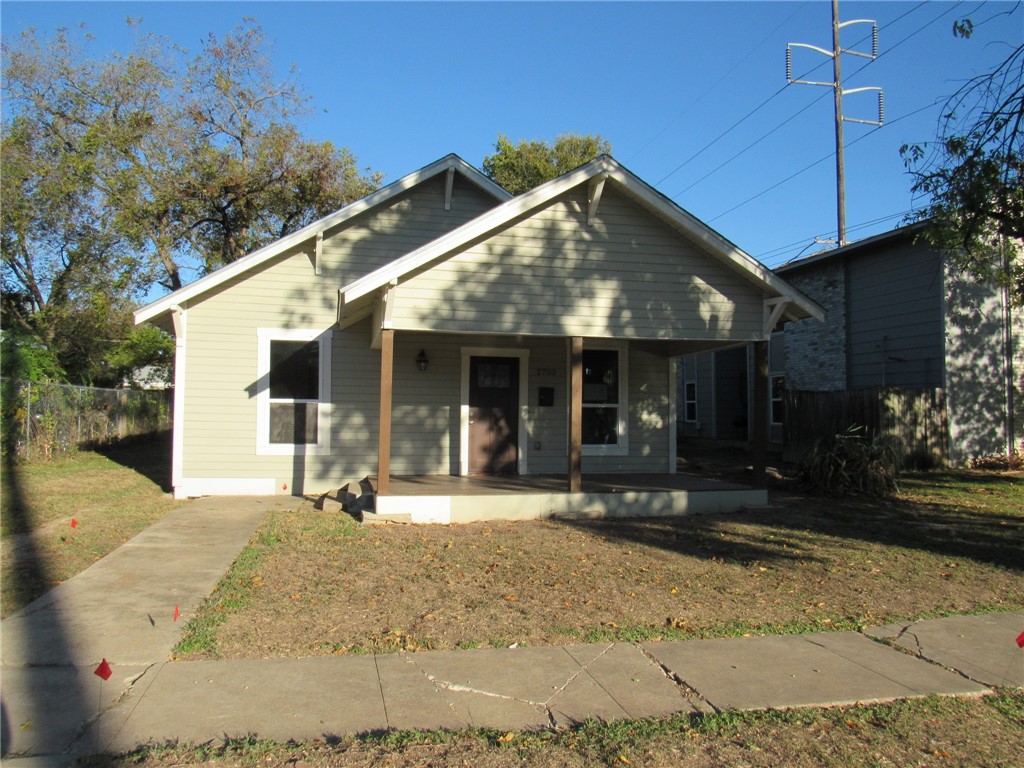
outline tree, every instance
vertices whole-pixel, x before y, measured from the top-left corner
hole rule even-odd
[[[947,250],[956,266],[976,279],[1006,286],[1015,305],[1024,305],[1024,265],[1019,248],[1024,236],[1024,188],[1021,184],[1024,167],[1024,46],[1018,46],[992,72],[970,79],[948,99],[942,113],[936,143],[905,145],[899,150],[914,178],[913,191],[927,197],[930,202],[914,216],[926,222],[922,236],[933,245]],[[974,28],[970,18],[954,23],[954,35],[969,38]]]
[[[514,195],[518,195],[580,166],[600,155],[611,153],[611,144],[597,134],[564,133],[558,136],[553,142],[520,140],[518,144],[513,144],[505,134],[499,134],[494,154],[485,157],[483,163],[484,173]]]
[[[87,382],[106,369],[105,355],[128,336],[130,305],[158,284],[171,291],[184,285],[187,271],[204,274],[301,227],[378,187],[380,175],[360,170],[349,150],[304,138],[296,121],[308,111],[309,102],[292,75],[276,79],[262,30],[249,19],[222,39],[211,35],[194,56],[155,35],[140,35],[130,53],[91,56],[88,35],[61,30],[48,39],[31,30],[3,46],[3,94],[2,255],[3,319],[51,349],[72,380]],[[121,326],[96,327],[101,306]],[[78,335],[74,345],[63,335],[72,329],[95,331]]]

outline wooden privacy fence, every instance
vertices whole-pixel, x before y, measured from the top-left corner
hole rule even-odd
[[[902,455],[907,465],[924,467],[944,465],[949,457],[947,408],[943,389],[893,388],[871,388],[851,391],[816,392],[795,390],[786,393],[784,435],[784,457],[786,461],[799,462],[818,439],[827,439],[854,426],[865,427],[864,437],[882,436],[898,440],[902,449]]]
[[[26,458],[47,457],[73,450],[82,445],[108,443],[117,440],[171,429],[173,391],[90,388],[53,382],[25,382],[8,379],[1,379],[4,448]]]

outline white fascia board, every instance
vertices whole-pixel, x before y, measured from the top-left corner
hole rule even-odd
[[[136,326],[171,311],[173,305],[180,305],[257,266],[312,237],[378,205],[450,168],[458,169],[470,181],[497,200],[504,201],[510,198],[511,194],[455,154],[450,154],[340,209],[317,221],[199,279],[194,282],[135,311],[134,320]]]

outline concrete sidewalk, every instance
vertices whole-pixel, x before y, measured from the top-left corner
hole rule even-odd
[[[27,767],[69,765],[76,756],[179,741],[200,743],[250,735],[279,740],[304,740],[388,730],[486,727],[509,730],[563,727],[591,718],[605,720],[724,710],[822,706],[930,695],[983,695],[994,686],[1024,686],[1024,653],[1013,641],[1024,628],[1024,612],[955,617],[878,628],[865,633],[838,633],[636,644],[611,644],[299,659],[171,663],[166,660],[185,620],[220,579],[271,506],[295,504],[291,499],[202,499],[182,507],[112,554],[3,623],[3,748],[9,765]],[[114,674],[105,682],[92,672],[105,656]],[[181,607],[182,621],[173,623],[174,605]]]

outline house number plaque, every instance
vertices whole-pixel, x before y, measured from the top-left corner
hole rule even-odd
[[[537,367],[535,371],[537,377],[554,377],[556,374],[556,368]]]

